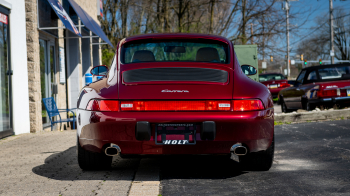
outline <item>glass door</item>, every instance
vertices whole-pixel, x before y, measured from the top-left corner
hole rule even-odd
[[[10,60],[9,55],[9,31],[8,16],[0,12],[1,17],[0,24],[0,138],[8,136],[13,134],[12,125],[12,116],[11,111],[12,113],[11,96],[11,76],[10,71],[11,69],[9,61]]]
[[[40,50],[40,64],[41,86],[41,92],[42,98],[44,98],[53,97],[56,101],[56,96],[57,92],[54,91],[55,83],[55,75],[56,71],[55,66],[56,68],[55,57],[55,46],[48,41],[41,39],[39,40]],[[50,122],[48,116],[44,103],[42,101],[42,123],[44,127],[49,126]]]

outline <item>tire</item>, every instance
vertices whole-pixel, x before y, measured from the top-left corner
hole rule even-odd
[[[267,150],[258,152],[250,153],[244,156],[240,156],[239,159],[241,165],[245,168],[249,170],[256,171],[268,171],[271,167],[273,163],[274,155],[275,143],[273,138],[272,142],[268,149]]]
[[[287,107],[283,99],[281,97],[281,102],[280,100],[281,106],[281,110],[283,113],[287,113],[291,111],[287,108]]]
[[[85,150],[82,148],[79,142],[79,139],[77,139],[77,155],[79,167],[83,170],[98,170],[107,169],[111,168],[112,159],[113,157],[105,155],[106,154],[92,152]]]
[[[307,100],[305,103],[305,110],[310,111],[314,110],[315,108],[316,107],[312,104],[310,104]]]

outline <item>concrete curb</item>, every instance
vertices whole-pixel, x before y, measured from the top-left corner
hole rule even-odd
[[[345,119],[350,117],[350,109],[343,109],[341,110],[335,110],[317,111],[305,112],[295,113],[297,112],[282,114],[275,114],[274,118],[275,122],[305,122],[309,121],[326,120],[341,119]]]

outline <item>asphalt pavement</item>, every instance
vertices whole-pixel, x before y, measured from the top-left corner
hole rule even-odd
[[[285,125],[275,126],[275,157],[273,166],[268,172],[246,171],[242,170],[239,165],[230,160],[222,158],[210,157],[198,159],[193,158],[188,160],[173,159],[163,161],[161,170],[162,180],[161,182],[163,195],[350,195],[350,120],[342,120],[340,121],[331,121]]]
[[[275,102],[274,105],[274,113],[279,113],[277,114],[282,113],[281,106],[282,105],[280,105]]]
[[[115,156],[111,169],[104,171],[81,171],[77,164],[75,143],[77,134],[73,131],[27,134],[8,138],[0,141],[0,195],[139,195],[260,195],[350,195],[350,120],[341,120],[337,121],[330,121],[283,125],[275,126],[275,137],[276,147],[274,164],[268,172],[247,171],[238,164],[227,157],[217,156],[171,156],[156,158],[143,158],[123,159]]]

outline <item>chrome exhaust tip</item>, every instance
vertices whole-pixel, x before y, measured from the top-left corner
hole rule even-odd
[[[119,146],[115,144],[111,144],[110,146],[105,149],[105,154],[108,156],[115,156],[121,153],[121,150]]]
[[[236,143],[238,144],[233,145],[230,150],[231,152],[238,156],[242,156],[247,154],[247,148],[241,145],[243,144],[239,143]]]

